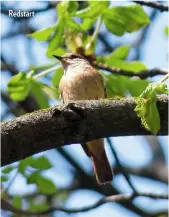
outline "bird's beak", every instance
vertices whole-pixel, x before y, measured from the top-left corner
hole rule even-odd
[[[61,56],[53,55],[52,56],[56,58],[60,61],[62,60],[62,57]]]

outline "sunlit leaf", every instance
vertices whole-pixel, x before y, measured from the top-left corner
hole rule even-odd
[[[137,114],[137,116],[141,118],[141,121],[145,128],[150,131],[154,134],[156,135],[160,128],[160,118],[156,103],[156,102],[157,97],[156,94],[164,94],[169,91],[167,91],[167,87],[165,84],[157,83],[152,83],[148,85],[148,86],[141,95],[137,98],[136,102],[137,104],[135,110]]]
[[[93,18],[88,19],[90,18],[85,18],[81,24],[81,28],[84,30],[87,30],[91,28],[96,21],[97,18],[95,17],[96,18],[91,19]]]
[[[130,93],[132,97],[137,97],[146,89],[149,84],[149,81],[145,80],[136,79],[138,80],[132,79],[128,79],[128,81],[126,83],[127,87],[126,87],[128,92]]]
[[[67,17],[66,22],[67,27],[68,27],[77,31],[82,31],[82,30],[81,26],[70,17]]]
[[[30,79],[27,78],[25,73],[21,72],[11,78],[8,83],[8,87],[7,89],[12,100],[18,101],[22,101],[23,100],[28,96],[30,89]]]
[[[32,37],[37,40],[41,41],[45,41],[48,40],[51,35],[54,31],[56,27],[57,26],[51,26],[51,27],[40,29],[40,30],[35,32],[31,34],[28,34],[28,36]]]
[[[78,7],[78,2],[74,1],[69,1],[68,9],[67,9],[70,14],[72,14],[77,11]]]
[[[64,26],[64,22],[63,20],[59,20],[57,24],[55,29],[54,34],[51,39],[49,43],[47,51],[47,55],[50,57],[52,57],[53,51],[57,49],[60,45],[61,46],[63,40]]]
[[[128,55],[130,50],[130,46],[128,45],[123,45],[119,47],[113,51],[113,52],[109,57],[110,60],[114,59],[118,59],[125,60],[126,59]]]
[[[113,59],[109,58],[106,60],[106,64],[110,65],[110,66],[122,69],[128,71],[136,72],[140,72],[141,70],[145,70],[147,68],[142,62],[138,61],[125,61],[117,59]]]
[[[109,31],[116,35],[121,36],[125,33],[127,32],[131,33],[136,31],[150,23],[150,21],[147,15],[144,11],[140,5],[132,5],[128,6],[125,6],[109,8],[104,11],[104,14],[103,19],[106,26],[108,30]]]
[[[106,88],[107,98],[120,97],[124,97],[126,92],[126,84],[125,86],[126,79],[125,77],[116,75],[108,74],[110,75],[102,74],[105,80],[106,86]]]
[[[76,12],[75,15],[75,16],[83,18],[90,18],[95,19],[93,18],[97,17],[103,13],[106,8],[107,8],[109,4],[108,1],[100,1],[94,2],[94,1],[92,2],[91,0],[89,7],[83,9]]]
[[[67,15],[67,11],[69,4],[69,2],[67,1],[61,1],[57,6],[57,10],[59,17],[63,17],[63,16]]]

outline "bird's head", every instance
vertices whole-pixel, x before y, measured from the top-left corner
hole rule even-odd
[[[57,58],[62,64],[65,70],[68,66],[70,66],[75,67],[82,64],[89,64],[89,62],[84,57],[79,54],[75,53],[68,53],[66,54],[65,54],[62,56],[53,55],[53,57]]]

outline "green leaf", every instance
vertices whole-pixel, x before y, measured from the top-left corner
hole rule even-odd
[[[80,10],[75,13],[75,16],[83,18],[92,18],[92,19],[96,18],[104,12],[104,11],[108,6],[108,1],[99,1],[95,2],[90,1],[90,6],[84,9]]]
[[[19,209],[22,208],[22,198],[19,196],[14,196],[13,199],[13,205],[14,207]]]
[[[168,95],[169,94],[169,90],[166,84],[162,83],[157,83],[153,85],[155,86],[155,92],[158,94],[167,94]]]
[[[50,26],[52,27],[44,28],[31,34],[28,34],[28,36],[32,37],[37,40],[40,41],[44,41],[48,40],[51,35],[54,31],[56,27],[57,26]]]
[[[124,97],[125,95],[126,89],[126,85],[125,83],[127,78],[126,78],[123,76],[114,75],[110,74],[109,75],[105,74],[102,74],[105,80],[106,84],[106,88],[107,98],[120,97]]]
[[[29,157],[21,161],[20,160],[19,167],[19,172],[21,172],[23,174],[25,170],[26,167],[29,166],[39,170],[45,170],[51,168],[51,165],[48,159],[44,156],[41,156],[36,158],[32,157]]]
[[[156,104],[156,92],[158,92],[162,93],[161,90],[163,89],[159,83],[152,83],[148,85],[148,86],[142,94],[137,98],[136,103],[137,104],[135,110],[137,114],[137,116],[141,118],[141,121],[145,128],[150,131],[155,135],[156,135],[160,128],[160,119],[158,111]]]
[[[130,50],[130,46],[128,45],[125,45],[121,46],[116,49],[115,48],[115,52],[114,50],[113,53],[109,56],[110,60],[115,59],[125,60],[126,59],[128,55]]]
[[[168,37],[169,35],[169,27],[167,25],[165,28],[165,33]]]
[[[63,48],[59,47],[60,48],[55,49],[52,54],[52,55],[56,55],[61,56],[65,54],[66,53],[68,52]]]
[[[156,104],[156,99],[147,98],[149,99],[138,98],[136,102],[137,102],[137,105],[135,110],[139,118],[140,116],[142,123],[146,129],[150,131],[155,135],[156,135],[160,128],[160,119]]]
[[[92,18],[88,19],[90,18],[85,18],[81,24],[81,28],[85,31],[91,28],[96,21],[97,17],[93,18],[92,20]]]
[[[146,89],[149,84],[149,81],[145,80],[139,80],[141,79],[136,80],[132,79],[128,79],[128,81],[126,83],[126,87],[127,91],[131,94],[132,97],[137,97]]]
[[[117,59],[113,59],[109,58],[106,60],[106,64],[110,65],[110,66],[119,68],[125,70],[135,72],[140,72],[141,70],[145,70],[147,68],[142,62],[138,61],[133,61],[129,62]]]
[[[52,166],[48,159],[44,156],[39,156],[41,157],[36,158],[35,157],[31,163],[31,167],[35,168],[36,169],[43,170],[50,169]]]
[[[71,17],[67,17],[66,22],[66,26],[77,31],[83,31],[78,23],[74,21]]]
[[[34,157],[29,157],[25,158],[25,159],[20,161],[19,163],[18,170],[21,174],[25,175],[25,170],[27,166],[30,166],[34,159],[32,158]]]
[[[36,183],[40,192],[46,194],[52,194],[56,193],[57,190],[56,187],[53,182],[49,179],[45,177],[41,176],[39,177],[38,178],[38,179]]]
[[[76,12],[78,8],[78,2],[74,1],[69,1],[68,9],[67,9],[70,15],[71,14],[72,14]]]
[[[54,87],[59,87],[59,85],[61,78],[63,75],[63,68],[58,68],[52,77],[52,82]]]
[[[47,108],[49,107],[48,100],[43,91],[43,84],[40,82],[33,80],[31,80],[31,90],[36,99],[36,100],[38,104],[41,109]]]
[[[14,171],[12,170],[16,168],[13,166],[8,166],[2,169],[2,173],[7,174],[11,172],[12,171]]]
[[[118,36],[122,36],[123,34],[127,32],[129,33],[138,31],[141,28],[145,26],[150,23],[150,21],[147,15],[144,11],[140,5],[133,5],[129,6],[126,6],[109,8],[104,11],[104,14],[103,19],[106,26],[108,30],[109,31]]]
[[[1,175],[1,179],[0,180],[1,182],[5,182],[8,181],[8,176],[4,175]]]
[[[49,205],[45,203],[37,204],[34,203],[36,202],[30,201],[29,210],[32,211],[39,211],[37,212],[48,210],[49,209]]]
[[[60,46],[61,46],[63,40],[64,26],[65,25],[64,21],[60,19],[57,23],[56,26],[54,34],[51,39],[49,43],[49,45],[47,51],[47,56],[49,57],[53,57],[52,55],[54,50],[55,50]]]
[[[93,1],[89,1],[89,5],[95,7],[99,6],[97,5],[100,4],[101,4],[103,8],[108,8],[110,4],[110,1],[95,1],[91,0]]]
[[[67,15],[68,5],[69,7],[69,2],[66,0],[67,1],[62,1],[57,5],[57,9],[58,15],[59,17],[63,17],[63,16]]]
[[[30,89],[30,79],[27,78],[25,73],[21,72],[11,78],[8,83],[8,85],[7,89],[12,100],[18,101],[22,101],[23,100],[28,96]]]
[[[27,176],[27,184],[36,184],[37,180],[39,177],[40,176],[41,176],[39,172],[40,171],[36,171],[32,173],[30,174],[32,175]]]
[[[52,194],[56,193],[57,190],[56,187],[53,182],[49,179],[43,176],[39,173],[37,172],[32,173],[29,177],[28,175],[27,182],[29,184],[33,184],[34,182],[37,186],[40,192],[46,194]]]

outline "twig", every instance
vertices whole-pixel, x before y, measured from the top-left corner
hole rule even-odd
[[[165,75],[159,82],[159,83],[163,83],[165,81],[169,78],[169,73]]]
[[[32,77],[35,79],[38,79],[56,70],[59,68],[61,67],[59,66],[60,67],[56,66],[55,66],[53,67],[48,69],[44,71],[43,71],[40,73]]]
[[[161,12],[168,11],[169,9],[169,7],[162,4],[158,2],[150,1],[142,1],[138,0],[140,1],[132,1],[138,4],[147,6],[153,8],[160,10]]]
[[[108,142],[112,152],[117,163],[120,169],[126,180],[132,189],[134,194],[137,195],[137,191],[133,185],[131,181],[130,177],[121,164],[115,149],[113,146],[113,145],[109,137],[107,138],[107,142]]]
[[[89,49],[92,44],[96,39],[97,36],[99,32],[99,29],[101,25],[102,21],[102,17],[100,15],[97,22],[96,28],[94,32],[90,41],[89,42],[88,44],[87,42],[86,49]]]
[[[168,72],[168,70],[164,69],[156,68],[152,69],[148,69],[140,71],[141,72],[136,72],[125,70],[119,68],[113,67],[111,67],[103,63],[98,63],[94,61],[93,60],[92,65],[99,69],[100,69],[113,73],[111,74],[116,74],[126,76],[132,77],[135,76],[139,77],[141,79],[145,79],[149,77],[152,77],[158,75],[166,75]]]
[[[162,165],[158,163],[153,163],[151,164],[144,166],[146,167],[139,168],[135,168],[124,166],[123,167],[128,174],[131,174],[136,176],[145,177],[151,179],[153,179],[157,181],[163,182],[164,184],[168,184],[168,178],[167,174],[168,172],[167,167],[164,166],[166,165]],[[114,171],[115,174],[117,174],[121,173],[121,169],[117,166],[115,166]]]
[[[149,197],[155,199],[168,199],[168,195],[163,194],[145,193],[138,193],[137,195],[133,194],[124,194],[114,195],[102,198],[97,202],[92,205],[86,206],[88,207],[78,208],[72,208],[72,209],[60,207],[50,207],[50,208],[43,211],[37,212],[29,211],[21,209],[18,209],[9,204],[7,201],[3,200],[2,199],[1,208],[5,210],[10,211],[17,214],[23,214],[26,216],[36,215],[38,216],[45,215],[52,212],[57,211],[65,212],[68,213],[72,213],[85,212],[96,208],[106,203],[111,202],[115,202],[130,201],[137,197]]]

